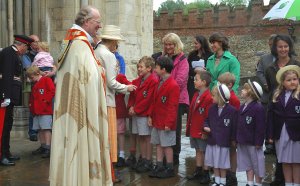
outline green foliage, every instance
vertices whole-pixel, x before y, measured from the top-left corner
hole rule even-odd
[[[230,7],[234,7],[242,5],[247,5],[248,4],[248,0],[221,0],[221,4],[225,4]]]
[[[193,2],[187,4],[182,0],[175,0],[177,1],[172,0],[168,0],[164,2],[160,5],[160,6],[157,12],[158,12],[159,15],[161,11],[167,11],[170,13],[168,14],[173,14],[174,11],[179,9],[184,11],[184,14],[187,14],[189,10],[193,9],[197,9],[202,10],[206,8],[210,8],[212,6],[209,0],[196,0]]]

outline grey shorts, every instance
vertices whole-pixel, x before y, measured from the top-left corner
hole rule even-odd
[[[176,145],[176,131],[170,130],[168,131],[164,130],[160,130],[156,128],[154,128],[152,129],[151,138],[151,143],[155,145],[159,144],[160,145],[163,147],[168,147]]]
[[[190,142],[191,148],[194,148],[201,151],[205,152],[205,151],[207,145],[207,141],[199,138],[194,138],[190,137]]]
[[[52,115],[40,115],[38,116],[34,116],[33,119],[33,128],[34,130],[45,129],[52,129],[52,124],[53,120],[52,119]]]
[[[148,117],[142,117],[134,116],[136,117],[132,117],[132,134],[145,135],[151,135],[151,127],[148,126]]]

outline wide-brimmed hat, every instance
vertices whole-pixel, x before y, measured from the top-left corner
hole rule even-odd
[[[296,65],[288,65],[284,67],[283,67],[277,72],[276,77],[277,82],[280,83],[281,80],[280,79],[283,73],[289,70],[293,70],[296,71],[297,75],[298,73],[298,78],[300,78],[300,67]]]
[[[113,25],[105,25],[101,32],[100,38],[102,39],[106,39],[113,40],[123,41],[125,40],[123,36],[122,37],[120,27]]]
[[[31,38],[25,35],[14,35],[15,40],[25,44],[28,45],[29,45],[33,42],[35,41]]]
[[[228,103],[230,98],[230,91],[226,85],[218,83],[217,86],[218,91],[222,100],[226,103]]]
[[[260,99],[263,94],[263,92],[262,88],[260,84],[254,81],[253,82],[249,79],[248,78],[248,83],[250,86],[252,90],[258,99]]]

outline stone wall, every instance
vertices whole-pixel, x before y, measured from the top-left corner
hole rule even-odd
[[[173,32],[179,35],[185,45],[184,51],[187,55],[193,48],[193,40],[195,35],[203,35],[208,38],[213,32],[221,32],[228,36],[230,43],[230,51],[235,55],[236,55],[241,63],[241,76],[244,77],[253,76],[255,73],[255,67],[259,57],[256,55],[269,52],[269,48],[267,44],[268,38],[272,33],[288,34],[287,28],[290,23],[293,23],[296,29],[294,34],[299,41],[300,41],[300,22],[295,22],[287,20],[271,20],[273,21],[262,20],[263,17],[275,3],[272,3],[268,6],[264,7],[262,1],[254,1],[250,10],[245,7],[238,7],[231,11],[229,7],[219,7],[219,10],[210,9],[202,11],[195,10],[189,11],[188,15],[184,15],[181,10],[175,11],[174,15],[170,15],[166,12],[161,12],[159,17],[154,11],[154,52],[160,51],[162,47],[161,42],[161,38],[168,33]],[[300,59],[300,42],[295,43],[296,51],[299,55],[296,59]]]

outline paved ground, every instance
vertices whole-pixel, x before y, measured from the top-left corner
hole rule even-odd
[[[0,186],[49,186],[48,178],[49,159],[43,159],[38,156],[32,156],[31,152],[40,146],[37,142],[31,142],[27,139],[18,139],[11,139],[12,152],[21,156],[21,160],[16,163],[16,166],[12,167],[6,167],[0,166]],[[187,181],[185,178],[187,174],[191,174],[193,172],[195,164],[194,158],[195,154],[194,150],[190,148],[189,139],[183,135],[182,138],[182,152],[180,155],[180,165],[176,169],[176,177],[168,179],[154,179],[149,178],[147,174],[138,174],[132,171],[128,168],[119,169],[118,172],[122,178],[122,182],[115,185],[117,186],[127,185],[130,186],[171,186],[178,185],[195,186],[200,184],[194,181]],[[273,156],[268,155],[266,158],[266,168],[267,172],[264,181],[264,185],[268,185],[272,178],[274,166],[273,163],[275,161]],[[242,172],[237,174],[239,183],[238,186],[244,186],[246,183],[246,177],[244,172]]]

